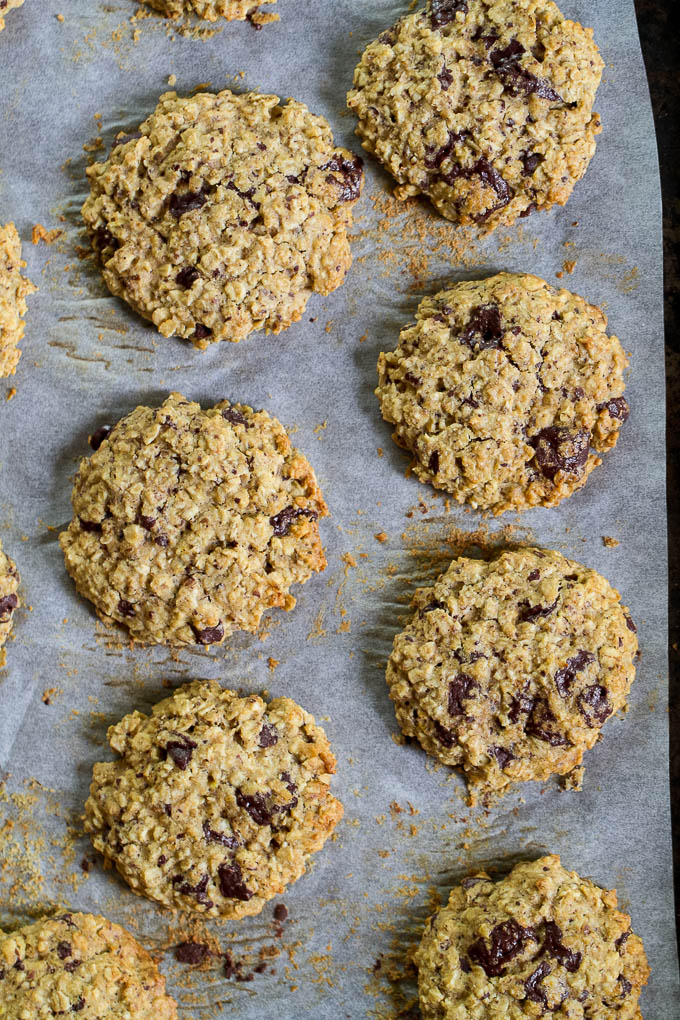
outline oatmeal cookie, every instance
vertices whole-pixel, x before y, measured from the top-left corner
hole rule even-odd
[[[21,243],[14,224],[10,223],[4,226],[0,225],[0,377],[7,377],[13,375],[21,355],[18,345],[24,334],[25,325],[23,319],[27,308],[25,298],[37,289],[30,281],[21,275],[21,270],[26,264],[21,257]],[[0,29],[3,22],[0,18]]]
[[[536,861],[519,863],[506,878],[494,883],[484,872],[466,879],[452,890],[448,903],[429,920],[415,958],[419,974],[419,996],[423,1020],[519,1020],[555,1014],[575,1020],[641,1020],[638,999],[650,973],[641,939],[630,930],[631,917],[617,909],[617,892],[603,889],[563,867],[558,856],[550,855]]]
[[[178,907],[213,917],[238,918],[259,913],[266,902],[304,874],[309,855],[321,849],[343,814],[342,805],[331,795],[329,785],[336,763],[325,734],[312,717],[290,699],[280,697],[268,703],[256,695],[242,697],[212,680],[189,683],[155,706],[150,717],[136,711],[108,730],[109,744],[121,756],[115,763],[96,763],[84,822],[96,848],[112,862],[134,891],[169,907]]]
[[[593,157],[601,120],[592,108],[604,65],[589,29],[565,18],[551,0],[433,0],[426,9],[404,17],[367,47],[357,68],[347,102],[359,118],[357,131],[365,149],[375,155],[398,182],[397,198],[426,194],[439,212],[450,220],[482,226],[485,232],[536,210],[565,203]]]
[[[595,744],[608,717],[624,708],[635,675],[636,629],[618,593],[596,572],[549,550],[529,548],[503,552],[492,561],[459,557],[431,588],[418,589],[414,598],[415,614],[406,628],[396,636],[387,669],[387,682],[403,734],[417,739],[426,751],[448,765],[461,767],[469,784],[483,793],[502,792],[515,781],[547,779],[552,774],[566,774],[580,764],[584,752]]]
[[[89,1020],[177,1020],[176,1002],[165,993],[165,981],[148,952],[124,929],[100,916],[77,913],[68,913],[59,917],[41,920],[8,934],[0,932],[0,1020],[47,1020],[61,1015]]]
[[[541,505],[553,507],[582,487],[601,460],[597,454],[613,448],[630,410],[624,396],[626,358],[618,338],[607,334],[604,312],[567,290],[554,288],[534,275],[502,273],[483,280],[461,282],[420,303],[415,322],[402,330],[396,351],[380,354],[378,395],[384,419],[395,426],[394,440],[413,454],[416,477],[452,494],[458,502],[499,513]]]
[[[182,99],[173,91],[162,96],[157,108],[133,136],[120,136],[109,158],[88,168],[91,192],[82,210],[108,288],[156,326],[162,335],[190,338],[200,350],[217,340],[239,341],[256,329],[277,333],[299,320],[312,293],[327,295],[340,286],[351,263],[348,230],[363,181],[362,161],[349,151],[335,146],[329,123],[292,99],[282,106],[277,96],[252,93],[238,95],[226,90],[218,94],[200,93]]]
[[[317,521],[328,512],[309,462],[294,448],[280,423],[263,411],[225,401],[205,410],[175,392],[158,408],[138,407],[111,429],[105,426],[90,437],[95,452],[81,462],[72,496],[74,518],[60,538],[66,566],[79,592],[93,603],[103,622],[123,624],[133,640],[174,645],[219,644],[235,630],[256,631],[263,613],[273,606],[291,610],[296,602],[289,589],[326,567]]]

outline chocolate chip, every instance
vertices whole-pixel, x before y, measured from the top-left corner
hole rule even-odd
[[[195,886],[191,886],[190,883],[184,881],[182,875],[176,876],[172,879],[173,884],[179,884],[179,892],[183,895],[189,895],[194,897],[198,903],[204,905],[208,908],[212,907],[213,903],[207,896],[207,889],[210,881],[208,875],[204,874]]]
[[[494,927],[490,933],[490,947],[484,938],[480,937],[468,949],[467,956],[472,963],[481,966],[488,977],[497,977],[502,975],[506,964],[521,952],[528,941],[535,937],[531,928],[523,928],[513,918]]]
[[[277,922],[282,923],[286,921],[289,915],[289,912],[287,908],[283,903],[280,903],[275,906],[273,913],[274,918]]]
[[[100,226],[93,231],[92,238],[92,243],[95,250],[98,254],[102,254],[103,251],[108,248],[118,249],[119,243],[107,226]]]
[[[634,633],[637,633],[637,627],[629,616],[625,616],[626,625],[629,630]]]
[[[82,1011],[85,1007],[85,1000],[81,995],[78,1000],[71,1007],[71,1012],[78,1012]]]
[[[550,605],[537,605],[531,606],[527,601],[520,603],[518,610],[518,622],[533,622],[538,619],[547,617],[554,611],[557,606],[559,599],[557,599]]]
[[[502,349],[502,340],[504,332],[499,308],[495,304],[475,307],[471,314],[471,318],[459,339],[461,343],[466,343],[472,350]]]
[[[447,91],[453,81],[453,75],[445,64],[436,76],[439,81],[443,91]]]
[[[477,685],[473,678],[466,674],[460,674],[449,682],[448,695],[448,713],[452,716],[460,716],[465,714],[465,709],[462,701],[473,696],[472,691]]]
[[[523,152],[520,157],[524,170],[524,176],[532,176],[536,169],[544,160],[544,156],[538,153]]]
[[[558,426],[548,426],[529,439],[529,443],[535,450],[534,458],[541,473],[550,480],[554,480],[558,470],[570,474],[580,475],[588,459],[591,435],[588,430],[573,431],[567,428]]]
[[[73,973],[82,963],[82,961],[78,959],[74,959],[64,964],[64,970],[68,973]]]
[[[271,824],[273,816],[269,795],[257,793],[253,794],[243,794],[240,790],[236,792],[236,801],[239,807],[243,808],[257,825],[267,825]]]
[[[439,472],[439,465],[440,459],[439,452],[435,450],[431,454],[428,461],[428,468],[431,473],[435,475]]]
[[[221,620],[215,627],[198,628],[192,624],[193,629],[198,643],[206,646],[220,642],[224,636],[224,628]]]
[[[565,736],[551,728],[550,724],[555,723],[556,719],[547,701],[541,698],[535,700],[524,727],[527,734],[548,743],[554,747],[567,745],[568,741]]]
[[[540,579],[540,571],[537,569],[535,569],[530,572],[528,576],[528,580],[533,581]]]
[[[169,756],[175,765],[182,770],[185,770],[191,760],[193,751],[198,745],[189,738],[184,736],[179,740],[170,741],[162,750],[166,753],[161,755],[164,760]]]
[[[98,450],[104,441],[109,435],[112,430],[112,426],[107,425],[103,425],[94,432],[89,438],[89,444],[94,451]]]
[[[527,96],[535,94],[544,99],[555,102],[563,102],[562,98],[552,87],[548,79],[540,78],[521,67],[520,60],[525,52],[524,48],[517,40],[513,40],[503,49],[498,49],[491,52],[489,58],[506,91],[515,96],[522,93]]]
[[[189,288],[196,280],[200,278],[200,273],[194,266],[186,266],[177,273],[175,279],[176,283],[185,288]]]
[[[199,340],[205,339],[212,335],[212,329],[201,323],[196,323],[194,331],[193,338]]]
[[[215,842],[225,846],[231,849],[236,849],[241,845],[241,841],[235,836],[220,832],[211,828],[209,823],[206,819],[202,824],[203,835],[206,842]]]
[[[278,741],[278,733],[274,725],[264,723],[260,732],[258,740],[258,743],[261,748],[269,748],[275,746]]]
[[[563,932],[554,921],[546,921],[544,939],[540,952],[555,958],[570,973],[575,973],[580,967],[582,960],[582,953],[572,951],[562,943]]]
[[[331,175],[327,180],[340,186],[339,202],[355,201],[360,195],[363,172],[363,160],[356,155],[350,160],[346,159],[341,153],[336,153],[330,161],[321,167],[322,170],[330,170],[341,175],[341,181]]]
[[[612,398],[612,399],[597,406],[598,411],[606,410],[610,417],[617,419],[624,423],[628,419],[630,411],[628,403],[624,397]]]
[[[508,714],[509,718],[512,723],[517,723],[521,714],[530,714],[535,704],[535,699],[525,694],[521,694],[512,700]]]
[[[595,684],[588,687],[577,696],[577,703],[579,710],[584,717],[588,726],[593,728],[604,723],[611,714],[613,710],[607,696],[607,689],[600,685]]]
[[[468,13],[468,0],[431,0],[430,11],[430,21],[433,28],[440,28],[449,24],[454,20],[457,13],[459,12],[465,15]]]
[[[427,604],[424,608],[419,611],[421,616],[437,609],[446,609],[446,604],[438,600],[434,600]]]
[[[584,650],[579,650],[576,655],[567,660],[567,664],[556,672],[554,678],[556,686],[561,697],[566,698],[574,681],[576,674],[584,669],[587,665],[595,660],[595,654]]]
[[[126,617],[133,617],[135,614],[135,608],[133,604],[128,601],[124,599],[120,599],[118,605],[118,612],[122,615]]]
[[[551,973],[551,967],[547,962],[543,961],[529,977],[525,980],[524,985],[527,999],[540,1004],[547,1008],[548,1000],[546,992],[541,986],[542,981]]]
[[[498,745],[493,745],[488,748],[488,753],[496,759],[500,769],[505,769],[508,764],[515,759],[515,755],[510,752],[509,750]]]
[[[240,865],[236,862],[229,864],[225,862],[219,866],[218,871],[220,890],[224,897],[247,901],[251,899],[254,893],[247,888],[243,880],[242,871]]]
[[[254,201],[253,197],[256,189],[253,187],[245,191],[238,188],[232,180],[231,182],[227,183],[226,188],[235,192],[245,201],[253,207],[259,210],[260,204]]]
[[[70,943],[66,941],[60,941],[57,945],[57,949],[56,949],[59,959],[64,960],[68,957],[72,955],[72,947]]]
[[[294,521],[299,517],[304,516],[313,521],[318,520],[318,512],[309,508],[297,507],[291,505],[286,507],[278,513],[270,518],[270,523],[273,529],[274,536],[281,537],[287,535]]]
[[[190,942],[182,942],[176,947],[175,954],[176,958],[179,962],[194,965],[203,963],[210,954],[209,946],[200,943]]]
[[[456,735],[453,731],[442,726],[436,719],[433,724],[436,738],[443,746],[450,749],[457,743]]]
[[[83,531],[88,532],[97,532],[97,533],[102,531],[102,526],[101,522],[92,522],[79,517],[79,522],[81,527]]]
[[[623,955],[625,950],[625,945],[628,940],[632,934],[632,930],[628,929],[621,934],[615,941],[615,946],[620,955]]]
[[[0,599],[0,618],[9,617],[18,606],[18,598],[14,592],[1,598]]]
[[[207,201],[207,193],[202,189],[196,192],[174,192],[171,196],[168,203],[168,209],[172,216],[178,219],[190,211],[201,208]]]
[[[247,424],[247,420],[244,415],[233,407],[222,409],[221,413],[223,418],[231,424],[238,424],[245,425]]]
[[[424,160],[425,166],[431,169],[439,169],[445,160],[453,157],[455,145],[471,134],[466,130],[456,132],[449,130],[447,142],[437,150],[434,146],[426,146],[426,152]]]
[[[167,547],[169,543],[169,539],[164,533],[160,533],[155,536],[154,540],[155,544],[162,548]]]
[[[630,981],[623,975],[619,975],[617,979],[621,985],[621,993],[623,997],[627,996],[630,992],[632,988]]]
[[[485,157],[481,157],[470,167],[464,167],[460,165],[456,165],[441,178],[453,187],[457,179],[471,180],[478,176],[488,187],[493,189],[499,201],[493,207],[476,217],[476,222],[482,223],[493,213],[507,205],[514,196],[514,191],[501,175]]]

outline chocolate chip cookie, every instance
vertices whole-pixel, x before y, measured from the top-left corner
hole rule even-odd
[[[423,1020],[511,1020],[555,1014],[575,1020],[595,1019],[642,1020],[637,1000],[650,972],[641,939],[630,930],[631,917],[617,909],[616,891],[605,890],[561,865],[559,856],[549,855],[536,861],[519,863],[505,878],[495,883],[483,872],[466,879],[452,891],[447,905],[430,918],[415,958],[418,969],[420,1004]]]
[[[235,630],[255,631],[265,610],[275,607],[291,610],[296,602],[289,589],[326,566],[317,523],[328,511],[308,460],[292,446],[281,424],[265,412],[225,401],[208,410],[174,392],[159,408],[139,407],[112,428],[102,427],[89,439],[95,452],[81,462],[72,494],[74,518],[59,538],[67,568],[81,594],[93,602],[102,621],[124,625],[133,640],[174,645],[219,644]]]
[[[84,824],[96,848],[112,862],[134,891],[165,905],[220,918],[239,918],[260,913],[265,903],[303,875],[309,855],[321,849],[343,814],[342,805],[330,794],[329,785],[336,763],[325,734],[308,713],[286,697],[266,702],[257,695],[243,697],[211,680],[189,683],[155,706],[150,717],[134,711],[108,730],[109,744],[121,756],[116,762],[95,764]]]
[[[394,440],[412,453],[417,477],[451,493],[458,502],[499,513],[541,505],[553,507],[582,487],[601,459],[596,455],[614,447],[630,409],[623,395],[626,358],[617,337],[606,334],[607,319],[601,310],[570,291],[554,289],[535,275],[501,273],[484,280],[461,282],[420,303],[415,322],[402,329],[396,351],[380,354],[378,395],[385,420],[395,425]]]
[[[20,604],[18,589],[20,579],[16,566],[5,554],[0,541],[0,650],[5,643],[11,631],[14,611]],[[0,652],[0,662],[5,653]]]
[[[351,263],[348,230],[363,181],[362,161],[349,151],[335,146],[329,124],[292,99],[281,105],[277,96],[252,93],[237,95],[227,89],[219,94],[201,93],[183,99],[173,92],[163,95],[155,111],[133,136],[120,136],[109,158],[88,168],[91,193],[82,210],[108,288],[156,326],[162,335],[190,338],[200,350],[217,340],[239,341],[256,329],[277,333],[299,320],[312,293],[329,294],[340,286]]]
[[[636,629],[617,591],[596,572],[549,550],[529,548],[503,552],[491,561],[461,557],[453,561],[431,588],[418,589],[414,598],[415,614],[406,628],[395,637],[387,668],[387,682],[403,734],[417,738],[424,749],[447,765],[461,767],[469,784],[483,793],[502,792],[515,781],[547,779],[552,773],[565,774],[580,764],[584,751],[594,745],[607,718],[624,707],[635,673]]]
[[[0,0],[0,32],[4,29],[5,25],[4,16],[11,10],[19,7],[24,4],[24,0]],[[2,229],[0,228],[0,234]]]
[[[88,1020],[177,1020],[176,1002],[165,993],[165,982],[151,956],[126,930],[102,917],[89,914],[68,913],[59,917],[41,920],[8,934],[0,932],[0,1017],[4,1020],[46,1020],[62,1015]]]
[[[203,19],[214,22],[221,18],[228,20],[249,20],[255,27],[261,27],[265,24],[278,20],[278,15],[261,12],[260,7],[276,3],[276,0],[231,0],[140,0],[167,17],[178,18],[187,15],[194,14]]]
[[[589,29],[565,18],[551,0],[431,0],[426,9],[402,18],[365,49],[347,101],[359,118],[357,131],[364,145],[398,181],[397,198],[425,194],[444,217],[465,224],[477,224],[487,231],[532,212],[565,203],[593,157],[601,120],[592,108],[604,65]]]
[[[0,377],[7,377],[14,374],[21,355],[18,345],[23,336],[25,325],[23,319],[27,309],[25,298],[36,290],[35,286],[20,274],[26,264],[21,257],[21,243],[14,224],[10,223],[4,226],[0,225]],[[0,17],[0,30],[3,21]]]

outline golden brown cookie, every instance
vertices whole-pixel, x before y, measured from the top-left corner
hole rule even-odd
[[[150,717],[136,711],[108,730],[109,744],[121,756],[116,762],[96,764],[84,819],[96,849],[112,861],[134,891],[163,904],[215,917],[238,918],[259,913],[266,902],[304,874],[309,855],[321,849],[343,814],[342,806],[330,793],[329,785],[336,763],[324,732],[304,710],[286,697],[267,702],[257,695],[242,697],[212,681],[198,681],[184,686],[155,706]]]
[[[611,715],[623,709],[635,675],[636,629],[618,593],[596,572],[549,550],[529,548],[503,552],[491,561],[459,557],[431,588],[419,589],[414,599],[415,614],[406,628],[396,636],[387,669],[387,682],[402,731],[447,765],[461,767],[469,783],[483,793],[504,791],[512,782],[547,779],[552,774],[566,774],[580,764],[584,752],[598,741],[602,726]]]
[[[518,864],[505,878],[495,883],[483,871],[453,889],[447,905],[430,918],[415,958],[418,969],[420,1006],[423,1020],[511,1020],[554,1015],[576,1020],[642,1020],[637,1001],[650,973],[641,939],[630,930],[630,917],[617,909],[616,892],[603,889],[563,867],[556,855]]]
[[[14,224],[10,223],[4,226],[0,225],[0,377],[7,377],[13,375],[21,355],[18,345],[24,334],[25,325],[23,319],[27,308],[25,298],[36,290],[35,286],[20,273],[26,264],[21,257],[21,243]]]
[[[537,210],[565,203],[593,157],[600,122],[592,107],[604,65],[589,30],[565,18],[551,0],[432,0],[425,10],[405,16],[365,49],[347,101],[359,118],[357,131],[364,145],[398,181],[398,199],[425,193],[443,216],[463,224],[475,224],[489,230]]]
[[[362,161],[349,151],[335,146],[329,123],[292,99],[281,105],[277,96],[252,93],[238,95],[226,90],[218,94],[202,93],[183,98],[173,92],[163,95],[156,110],[132,137],[120,136],[109,158],[88,168],[91,192],[82,210],[108,288],[156,326],[162,335],[189,338],[201,349],[218,340],[240,341],[255,329],[277,333],[299,320],[312,293],[327,295],[340,286],[351,263],[348,231],[363,182]]]
[[[480,281],[464,281],[420,302],[415,323],[403,328],[396,351],[380,354],[378,395],[384,419],[395,425],[394,440],[413,454],[413,469],[417,477],[451,493],[458,502],[499,513],[541,505],[553,507],[584,485],[593,469],[601,463],[598,454],[613,448],[630,409],[623,395],[626,358],[617,337],[606,334],[607,321],[602,311],[566,289],[556,290],[538,277],[524,274],[501,273]]]

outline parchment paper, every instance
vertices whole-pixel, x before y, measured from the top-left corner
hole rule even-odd
[[[28,611],[19,611],[0,681],[0,764],[5,782],[0,807],[0,924],[16,924],[57,904],[103,913],[131,928],[160,958],[183,1017],[388,1017],[413,996],[414,985],[396,980],[437,894],[478,864],[505,871],[519,858],[559,851],[566,865],[617,891],[646,947],[654,973],[642,1001],[645,1018],[671,1020],[680,1014],[672,899],[667,754],[666,584],[664,494],[664,386],[659,188],[652,118],[631,0],[563,0],[564,13],[594,27],[607,66],[596,104],[605,125],[592,165],[568,205],[477,242],[416,201],[403,214],[390,216],[389,181],[371,158],[354,234],[355,262],[344,287],[329,298],[313,298],[303,321],[278,337],[253,336],[241,345],[220,344],[201,354],[179,340],[164,340],[106,291],[92,262],[78,257],[86,159],[102,156],[120,127],[134,127],[152,110],[172,73],[181,93],[204,83],[294,95],[331,120],[337,141],[359,149],[344,102],[359,50],[407,8],[406,0],[279,0],[280,23],[257,32],[247,24],[226,25],[208,39],[186,38],[155,16],[132,23],[134,0],[27,0],[0,36],[0,221],[15,220],[39,294],[32,298],[19,372],[0,388],[0,399],[15,384],[16,397],[0,407],[0,535],[21,572]],[[294,613],[275,614],[260,637],[240,636],[214,651],[133,650],[106,634],[65,573],[56,534],[70,517],[70,483],[90,432],[142,403],[158,403],[173,388],[208,405],[225,397],[265,407],[287,424],[315,467],[333,517],[322,524],[329,569],[300,589]],[[225,684],[292,696],[323,721],[340,761],[334,789],[345,803],[346,817],[307,875],[282,897],[291,912],[280,939],[274,935],[271,904],[259,918],[208,928],[250,973],[262,954],[282,953],[251,981],[227,980],[216,957],[204,972],[176,963],[171,947],[182,939],[179,921],[133,895],[111,870],[80,868],[89,843],[78,831],[93,762],[106,757],[105,727],[133,708],[148,709],[172,684],[198,676],[216,676]],[[563,793],[556,783],[525,785],[488,812],[466,808],[461,780],[434,766],[417,746],[402,747],[384,683],[384,663],[414,587],[443,569],[456,546],[456,529],[477,533],[476,542],[530,541],[554,548],[601,571],[622,593],[638,624],[642,656],[627,718],[608,722],[603,740],[588,755],[583,793]],[[423,295],[448,281],[504,269],[534,272],[553,282],[566,259],[577,265],[561,282],[607,308],[611,326],[632,354],[628,394],[633,411],[619,443],[581,492],[556,509],[492,521],[455,507],[405,475],[406,457],[394,447],[373,393],[378,351],[391,348]],[[36,222],[66,231],[53,245],[29,243]],[[88,155],[82,148],[99,134],[105,147]]]

